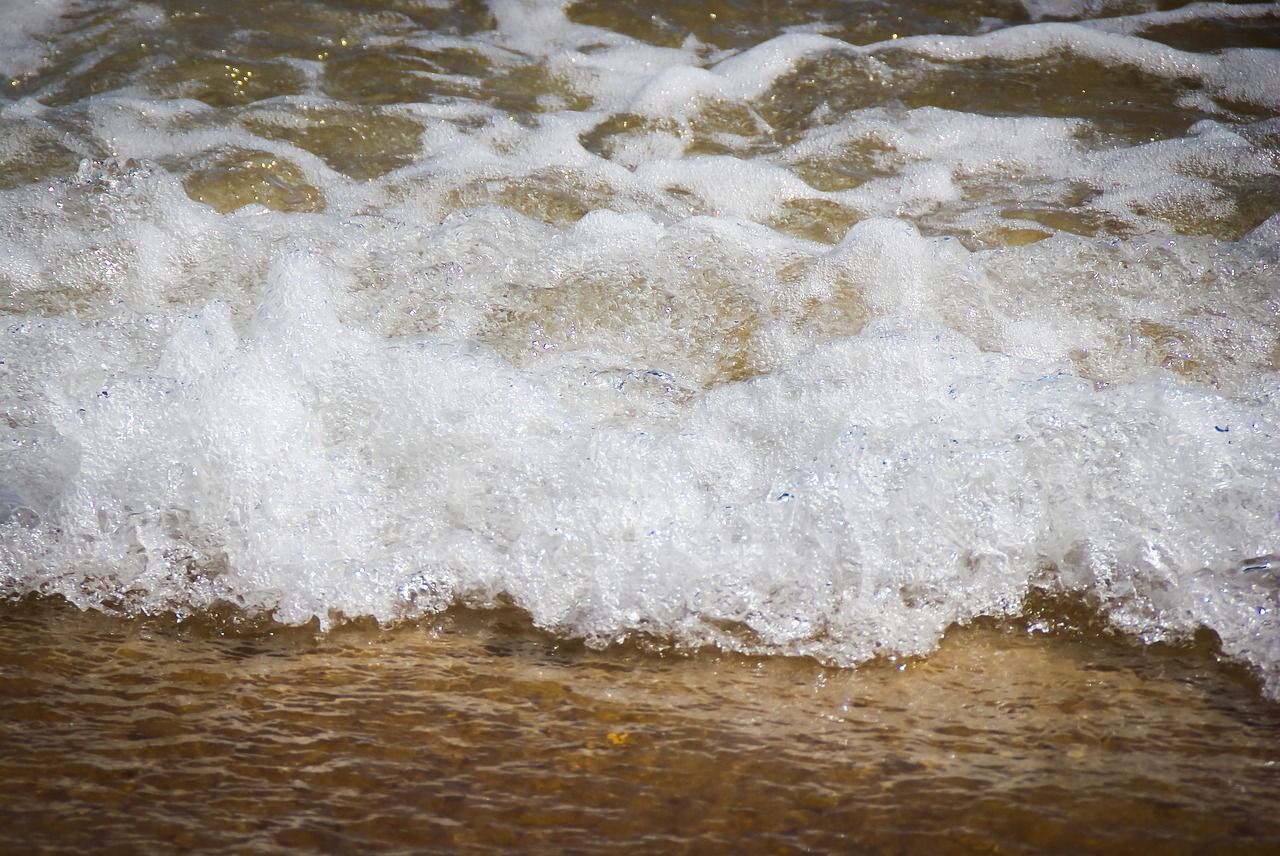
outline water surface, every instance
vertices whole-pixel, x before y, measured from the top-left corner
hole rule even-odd
[[[930,850],[1265,852],[1276,847],[1275,700],[1280,692],[1280,18],[1275,3],[991,2],[277,2],[0,2],[0,539],[6,763],[13,847],[387,850],[581,847]]]

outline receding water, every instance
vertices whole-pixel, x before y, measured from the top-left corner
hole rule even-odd
[[[1040,604],[1058,618],[978,623],[949,632],[929,658],[874,662],[855,670],[825,668],[810,660],[619,648],[598,652],[536,630],[517,612],[448,612],[429,622],[388,630],[359,622],[322,634],[265,623],[109,619],[50,601],[6,606],[0,626],[0,714],[5,724],[0,765],[4,848],[16,852],[599,852],[631,847],[649,852],[1092,853],[1271,853],[1280,839],[1280,712],[1239,667],[1224,665],[1211,639],[1145,649],[1107,634],[1076,604]]]
[[[1275,852],[1280,710],[1280,15],[1277,5],[1120,0],[607,2],[395,0],[0,2],[0,786],[0,841],[12,851],[512,851]]]

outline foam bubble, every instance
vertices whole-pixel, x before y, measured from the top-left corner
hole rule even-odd
[[[952,622],[1016,611],[1033,588],[1091,598],[1118,628],[1155,640],[1208,628],[1278,686],[1273,558],[1280,542],[1280,440],[1273,137],[1268,50],[1192,54],[1134,37],[1144,26],[1025,24],[974,37],[909,37],[860,48],[797,31],[734,54],[695,41],[664,48],[568,20],[560,4],[505,2],[471,29],[435,33],[370,16],[358,29],[375,61],[298,59],[286,93],[215,107],[224,95],[142,74],[102,93],[34,81],[32,97],[7,105],[0,208],[1,326],[0,588],[60,593],[84,607],[188,613],[226,602],[296,623],[367,614],[387,622],[463,603],[515,600],[539,625],[601,644],[631,634],[853,664],[882,653],[926,653]],[[963,74],[992,72],[1007,94],[1035,63],[1068,59],[1052,67],[1066,81],[1133,72],[1158,103],[1127,112],[1102,95],[1050,110],[954,95]],[[334,84],[334,68],[382,73],[408,62],[377,51],[406,44],[443,68],[391,90],[406,103],[375,103],[372,89]],[[147,13],[104,21],[103,44],[132,43]],[[15,167],[27,142],[61,145],[34,170]],[[107,47],[66,42],[90,60]]]
[[[810,55],[846,47],[842,42],[821,35],[797,33],[792,33],[777,37],[718,63],[714,69],[716,73],[725,79],[736,97],[746,100],[761,96],[781,75],[793,70],[797,62]]]
[[[50,51],[46,35],[57,30],[60,20],[80,4],[75,0],[0,0],[0,13],[5,23],[0,39],[0,56],[4,64],[0,69],[0,76],[16,79],[35,72],[48,61]]]
[[[52,505],[38,550],[20,537],[6,550],[13,567],[65,569],[42,584],[82,602],[101,602],[102,588],[150,609],[188,602],[190,573],[209,577],[208,594],[299,621],[337,611],[391,618],[404,613],[404,591],[419,589],[425,602],[508,593],[543,625],[602,640],[633,630],[855,662],[879,651],[920,652],[930,647],[947,624],[984,612],[1013,610],[1028,585],[1057,585],[1091,592],[1130,630],[1157,636],[1213,620],[1230,649],[1254,651],[1264,638],[1254,617],[1266,595],[1200,571],[1265,553],[1276,533],[1273,473],[1280,462],[1275,401],[1255,406],[1160,381],[1101,393],[1067,371],[980,351],[963,337],[934,323],[887,318],[785,364],[767,378],[715,388],[663,423],[636,416],[617,423],[485,352],[430,337],[388,345],[335,323],[324,293],[336,285],[315,256],[290,256],[272,268],[262,304],[244,337],[232,334],[225,308],[216,304],[172,327],[157,368],[87,331],[32,327],[9,332],[10,352],[28,352],[51,334],[109,369],[100,389],[77,376],[79,360],[57,362],[43,403],[67,451]],[[850,240],[885,252],[912,236],[888,225],[863,230]],[[116,333],[138,329],[122,317]]]
[[[1280,103],[1280,86],[1275,85],[1280,71],[1267,52],[1248,49],[1227,50],[1215,55],[1189,53],[1157,43],[1103,31],[1085,24],[1065,23],[1042,23],[1002,29],[985,35],[969,37],[914,37],[901,43],[906,49],[929,58],[953,62],[988,57],[1010,60],[1038,59],[1064,54],[1086,57],[1114,67],[1134,67],[1163,78],[1201,81],[1221,97],[1236,99],[1268,109],[1275,109]]]

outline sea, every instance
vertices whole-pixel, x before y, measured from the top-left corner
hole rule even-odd
[[[1280,201],[1280,4],[1121,0],[152,0],[0,0],[0,795],[0,847],[15,852],[929,852],[1276,852],[1280,845]]]

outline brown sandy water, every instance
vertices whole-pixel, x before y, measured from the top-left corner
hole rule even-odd
[[[1140,646],[1102,631],[1084,610],[1069,604],[1042,605],[1041,617],[953,628],[934,656],[840,671],[809,660],[616,648],[598,652],[537,632],[518,611],[453,611],[427,623],[388,629],[356,622],[326,634],[258,622],[123,620],[79,611],[55,600],[28,599],[0,611],[0,850],[17,853],[88,852],[599,852],[1130,853],[1276,853],[1280,841],[1280,706],[1263,700],[1250,675],[1218,659],[1211,633],[1186,646]]]

